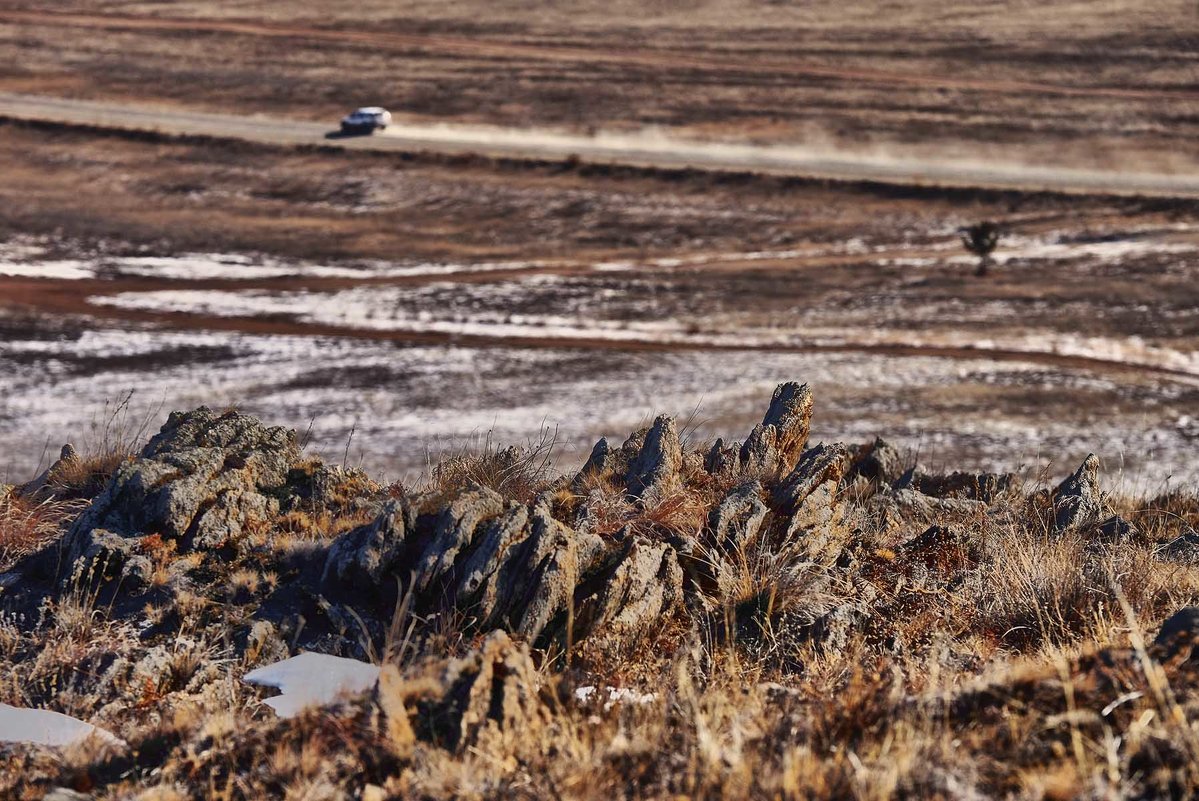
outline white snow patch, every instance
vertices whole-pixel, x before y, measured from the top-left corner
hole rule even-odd
[[[329,704],[344,694],[352,695],[371,689],[378,680],[380,670],[378,666],[356,660],[324,654],[309,652],[253,670],[243,678],[247,683],[280,689],[283,694],[264,700],[281,717],[291,717],[308,707]]]
[[[12,261],[0,261],[0,276],[37,278],[67,280],[84,280],[94,278],[96,273],[95,269],[84,262],[72,260],[56,260],[52,261],[18,262]]]
[[[606,695],[603,704],[603,710],[607,713],[614,705],[644,705],[654,702],[657,698],[656,693],[642,693],[630,688],[620,688],[608,686],[603,691]],[[601,694],[597,687],[589,685],[576,688],[574,695],[577,701],[582,704],[592,703]]]
[[[1194,244],[1182,242],[1167,242],[1137,239],[1131,239],[1096,242],[1077,242],[1049,241],[1040,238],[1022,237],[1010,237],[1002,240],[993,255],[993,260],[1000,264],[1019,259],[1030,260],[1066,260],[1091,259],[1106,263],[1114,262],[1126,258],[1158,254],[1178,254],[1195,252],[1198,248]],[[955,264],[972,264],[978,260],[976,256],[958,256],[947,260]]]
[[[703,330],[688,329],[680,320],[589,320],[576,316],[538,314],[458,313],[451,319],[438,319],[432,311],[409,312],[391,305],[395,301],[379,288],[362,288],[333,293],[289,293],[168,290],[91,298],[92,303],[131,309],[242,317],[291,314],[297,321],[356,329],[440,333],[496,338],[601,339],[605,341],[702,344],[741,347],[870,346],[891,345],[969,348],[983,355],[988,351],[1017,351],[1031,355],[1048,354],[1093,358],[1135,366],[1174,370],[1199,378],[1199,353],[1157,346],[1136,337],[1094,337],[1049,331],[1014,334],[998,333],[986,338],[960,331],[922,333],[913,331],[810,326],[769,328],[748,326],[719,329],[711,318]]]
[[[124,745],[124,742],[111,733],[75,718],[49,710],[20,708],[0,703],[0,742],[23,743],[56,747],[67,746],[84,741],[93,736],[102,741],[115,745]]]

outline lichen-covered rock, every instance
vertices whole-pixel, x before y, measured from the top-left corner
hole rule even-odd
[[[277,499],[265,496],[256,492],[234,490],[219,495],[216,501],[202,517],[196,527],[191,543],[192,549],[205,550],[216,549],[238,538],[254,523],[273,519],[279,513],[279,504]]]
[[[754,480],[735,487],[710,513],[708,523],[710,540],[722,549],[730,551],[749,548],[756,542],[769,509],[761,499],[763,491],[761,482]]]
[[[821,444],[805,451],[792,471],[775,487],[772,503],[784,514],[793,515],[801,510],[808,498],[824,485],[831,484],[835,487],[845,475],[850,463],[851,453],[841,442],[830,445]]]
[[[435,581],[452,569],[460,552],[470,544],[478,527],[485,521],[500,514],[504,508],[504,501],[497,493],[486,487],[472,483],[442,510],[438,517],[433,537],[416,566],[417,574],[416,584],[418,591],[424,591]]]
[[[601,647],[627,647],[634,644],[683,601],[683,572],[674,549],[666,543],[655,543],[637,535],[630,535],[604,568],[579,587],[575,601],[575,640],[590,636]]]
[[[536,742],[535,733],[548,719],[541,693],[540,677],[526,646],[516,644],[501,630],[488,635],[480,647],[469,655],[449,662],[441,673],[439,682],[444,692],[431,704],[425,717],[434,723],[432,737],[451,749],[459,752],[472,747],[484,749],[520,738],[530,743]]]
[[[675,420],[668,416],[659,416],[647,433],[643,444],[636,458],[630,463],[626,477],[626,485],[630,494],[648,504],[661,500],[679,485],[679,472],[684,458]]]
[[[265,426],[252,417],[235,412],[219,414],[203,407],[190,413],[172,413],[160,432],[150,440],[137,459],[121,465],[103,491],[78,518],[67,538],[69,559],[73,562],[95,549],[93,532],[101,529],[121,537],[138,537],[154,534],[176,542],[181,551],[215,547],[236,536],[256,514],[269,514],[276,508],[268,497],[287,482],[289,467],[298,457],[294,430]]]
[[[387,503],[375,519],[340,536],[329,549],[322,577],[322,583],[332,579],[349,583],[364,580],[371,584],[380,584],[386,575],[395,571],[406,544],[409,533],[415,529],[416,515],[411,506],[404,500],[392,500]]]
[[[793,469],[802,454],[808,438],[813,405],[813,397],[809,385],[791,382],[779,385],[774,392],[770,405],[761,423],[754,428],[741,447],[739,455],[740,467],[751,472],[774,472],[785,473]]]
[[[1054,531],[1059,534],[1065,534],[1083,530],[1098,524],[1107,517],[1106,499],[1100,489],[1098,481],[1099,460],[1094,454],[1090,454],[1075,472],[1058,486],[1054,495]]]

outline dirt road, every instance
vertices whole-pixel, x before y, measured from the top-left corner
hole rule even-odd
[[[256,116],[251,117],[0,92],[0,117],[131,131],[153,131],[174,135],[196,135],[282,145],[322,145],[375,151],[461,153],[534,160],[581,159],[585,162],[655,168],[686,168],[725,172],[749,172],[904,185],[926,185],[1164,197],[1199,197],[1199,175],[1063,169],[991,162],[936,161],[817,151],[801,147],[773,147],[679,140],[660,133],[576,135],[549,131],[399,123],[374,136],[340,136],[331,124]]]

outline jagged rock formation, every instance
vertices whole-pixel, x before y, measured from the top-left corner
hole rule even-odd
[[[727,444],[719,438],[706,455],[704,463],[708,472],[715,474],[728,470],[737,470],[752,474],[781,474],[791,470],[802,454],[808,439],[813,405],[813,397],[809,385],[790,382],[777,386],[762,422],[755,427],[742,444]]]
[[[666,416],[659,416],[647,433],[639,453],[629,466],[626,478],[626,485],[630,494],[648,504],[652,504],[666,496],[677,486],[683,457],[676,424],[673,418]]]
[[[724,449],[732,461],[705,468],[696,455],[689,467],[673,419],[663,416],[628,438],[618,450],[599,440],[581,471],[566,486],[579,493],[594,483],[625,489],[632,509],[652,509],[665,499],[688,491],[688,474],[746,475],[708,512],[705,526],[691,532],[643,531],[635,520],[613,534],[594,534],[586,503],[573,516],[554,509],[549,495],[527,505],[503,501],[496,493],[479,486],[468,486],[438,509],[418,516],[409,502],[391,501],[373,521],[343,535],[330,547],[323,578],[329,590],[362,589],[362,581],[381,588],[396,578],[415,587],[418,608],[433,610],[451,604],[479,630],[505,629],[543,647],[583,642],[606,649],[629,647],[693,598],[705,609],[732,602],[741,582],[739,568],[750,551],[799,539],[810,540],[813,557],[832,558],[844,538],[830,535],[843,511],[838,492],[851,464],[853,451],[842,445],[821,445],[805,450],[813,400],[807,385],[780,385],[764,418],[741,447]]]
[[[312,584],[299,586],[339,631],[380,630],[399,593],[411,595],[412,609],[427,620],[452,609],[463,626],[476,632],[507,631],[540,648],[563,648],[585,642],[608,653],[635,646],[683,608],[718,616],[754,592],[749,565],[783,555],[822,569],[837,562],[849,546],[846,493],[854,484],[880,515],[922,513],[929,521],[982,515],[1011,487],[1011,476],[962,474],[935,476],[903,467],[898,451],[881,439],[858,449],[838,443],[808,445],[813,396],[806,384],[779,385],[761,422],[740,445],[716,444],[705,456],[684,451],[674,419],[663,415],[615,448],[600,439],[579,474],[544,487],[530,503],[507,499],[493,488],[470,481],[429,496],[418,495],[374,501],[347,499],[339,489],[355,475],[300,460],[294,433],[234,412],[219,414],[206,409],[174,414],[136,459],[125,463],[77,521],[66,539],[72,576],[86,569],[124,578],[125,588],[144,586],[155,568],[141,544],[152,534],[181,553],[235,553],[248,533],[304,503],[370,510],[371,518],[329,542]],[[1109,515],[1092,456],[1054,496],[1055,531],[1116,530],[1124,522]],[[818,631],[842,631],[865,615],[866,601],[803,623]],[[700,515],[670,517],[678,507],[702,503]]]
[[[142,538],[154,535],[172,544],[178,553],[211,551],[235,545],[251,526],[273,520],[285,508],[302,502],[327,500],[332,485],[345,479],[348,472],[316,466],[309,470],[299,469],[300,461],[295,432],[281,427],[267,427],[251,416],[235,412],[218,413],[203,407],[194,411],[172,413],[160,432],[149,441],[137,458],[120,465],[106,487],[75,522],[65,540],[74,577],[86,570],[107,575],[120,575],[134,586],[146,582],[150,565],[140,546]]]

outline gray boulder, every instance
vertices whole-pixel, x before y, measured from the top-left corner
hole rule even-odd
[[[66,538],[71,563],[95,549],[93,532],[103,530],[119,537],[134,538],[155,534],[177,542],[180,551],[211,549],[239,536],[254,518],[272,515],[278,508],[272,495],[286,484],[290,467],[299,458],[294,431],[278,427],[266,427],[252,417],[235,412],[219,414],[203,407],[192,412],[172,413],[160,432],[150,440],[137,459],[121,465],[102,492],[79,517]]]

